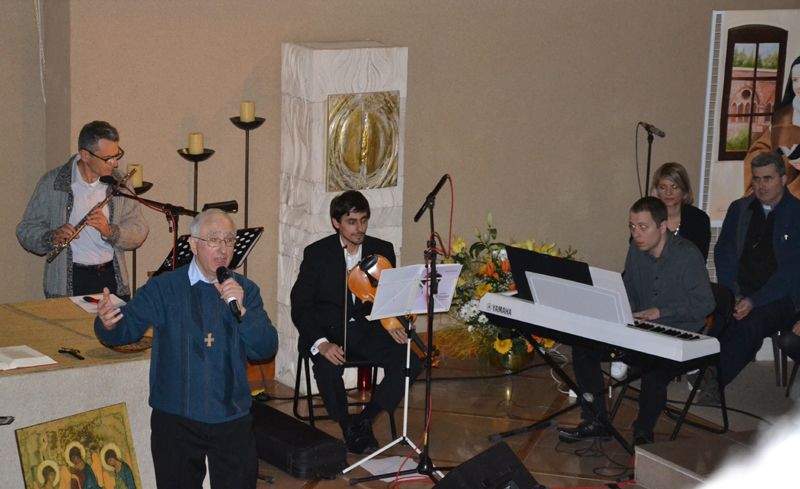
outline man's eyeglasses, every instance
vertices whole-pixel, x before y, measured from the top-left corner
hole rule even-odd
[[[223,243],[227,247],[234,247],[236,240],[236,236],[231,236],[223,238],[215,237],[208,238],[204,238],[196,236],[193,236],[194,238],[205,242],[208,247],[214,249],[219,248],[223,246]]]
[[[85,148],[81,148],[86,151],[91,155],[107,163],[112,160],[118,161],[122,159],[125,153],[123,149],[119,147],[119,153],[111,156],[106,157],[102,157]]]

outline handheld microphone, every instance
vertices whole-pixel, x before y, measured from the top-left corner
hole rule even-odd
[[[235,297],[232,296],[225,298],[227,305],[228,303],[229,308],[236,318],[238,322],[241,322],[241,311],[238,302]],[[217,268],[216,273],[217,279],[220,284],[232,277],[230,270],[223,266]]]
[[[640,121],[638,125],[642,126],[645,130],[654,135],[662,138],[665,137],[665,132],[654,126],[648,123]]]

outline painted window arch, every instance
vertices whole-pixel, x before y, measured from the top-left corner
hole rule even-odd
[[[719,151],[719,160],[742,160],[751,144],[769,127],[773,109],[780,102],[782,81],[784,77],[787,31],[778,27],[763,25],[745,25],[729,29],[725,64]]]

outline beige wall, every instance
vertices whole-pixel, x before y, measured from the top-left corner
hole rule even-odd
[[[48,42],[52,55],[46,128],[37,84],[36,45],[31,2],[17,1],[8,10],[16,19],[0,19],[4,37],[13,36],[18,50],[4,42],[0,48],[14,68],[1,74],[0,103],[5,110],[3,139],[5,173],[17,179],[1,213],[10,230],[17,222],[36,178],[68,143],[72,152],[80,125],[91,119],[108,119],[120,129],[127,162],[143,163],[145,179],[156,184],[147,197],[190,207],[192,196],[192,167],[174,152],[186,144],[189,131],[202,131],[216,155],[200,165],[200,202],[243,198],[243,134],[229,122],[242,99],[254,99],[266,125],[252,133],[250,224],[264,226],[267,231],[251,257],[249,275],[262,285],[267,306],[274,310],[275,298],[280,120],[280,46],[282,42],[369,39],[410,47],[406,139],[405,228],[402,253],[404,264],[421,262],[428,224],[411,222],[414,212],[443,172],[451,174],[456,186],[455,232],[470,237],[491,209],[503,240],[534,238],[574,245],[591,264],[620,269],[625,252],[627,208],[638,195],[633,159],[635,122],[645,120],[668,132],[654,147],[654,162],[683,161],[697,182],[711,9],[752,8],[750,1],[497,1],[262,1],[100,1],[46,2],[48,7],[64,11],[48,17]],[[22,284],[19,291],[5,289],[0,301],[40,297],[41,259],[30,259],[8,235],[6,246],[15,263],[10,279]],[[146,210],[152,232],[139,253],[139,281],[165,257],[171,242],[163,216]],[[438,231],[445,234],[449,199],[444,191],[437,201]],[[798,8],[798,0],[761,0],[758,8]],[[39,142],[46,137],[48,162]]]
[[[34,2],[25,0],[15,0],[4,3],[0,20],[0,135],[0,172],[3,176],[0,194],[0,220],[3,224],[3,231],[0,235],[0,245],[2,252],[3,285],[0,291],[0,303],[19,301],[42,296],[42,280],[40,259],[24,252],[16,240],[15,229],[31,191],[45,169],[44,122],[45,118],[43,97],[39,74],[38,37],[34,12]]]

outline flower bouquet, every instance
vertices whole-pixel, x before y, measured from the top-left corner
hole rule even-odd
[[[493,225],[492,213],[488,213],[486,232],[475,231],[476,241],[469,245],[460,237],[454,241],[449,262],[460,263],[463,267],[454,294],[450,315],[459,324],[437,331],[438,345],[442,355],[463,359],[477,356],[499,360],[500,367],[515,369],[525,365],[517,365],[532,357],[533,347],[526,339],[491,324],[489,320],[478,308],[481,297],[490,292],[502,292],[516,289],[511,273],[506,251],[507,245],[560,257],[573,258],[577,252],[571,247],[563,251],[554,243],[547,244],[529,240],[508,245],[497,241],[497,230]],[[535,338],[547,349],[554,348],[555,342],[551,339]]]

